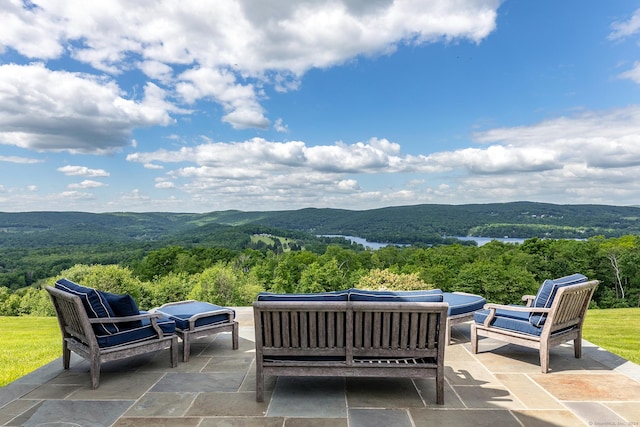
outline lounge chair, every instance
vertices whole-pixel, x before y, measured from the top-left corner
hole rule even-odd
[[[178,340],[175,332],[175,322],[155,313],[140,313],[133,299],[128,295],[116,295],[81,286],[66,279],[56,281],[55,287],[45,287],[52,299],[62,333],[63,361],[63,368],[69,370],[71,351],[90,361],[91,385],[93,390],[99,386],[100,368],[103,362],[125,358],[154,351],[170,348],[170,362],[172,367],[177,366],[178,352]]]
[[[478,353],[478,336],[488,337],[539,350],[542,374],[549,371],[549,349],[555,346],[573,340],[575,357],[580,359],[582,351],[582,327],[585,315],[598,281],[588,281],[584,275],[576,274],[553,280],[546,280],[540,288],[536,296],[526,296],[522,299],[528,302],[526,306],[518,306],[491,304],[486,304],[484,309],[473,314],[475,323],[471,325],[471,347],[473,355]]]

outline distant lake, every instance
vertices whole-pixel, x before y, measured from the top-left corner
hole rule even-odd
[[[339,235],[321,235],[324,237],[341,237],[351,241],[362,245],[367,248],[375,250],[388,246],[405,246],[400,244],[383,243],[377,242],[371,242],[363,238],[353,236]],[[475,241],[478,246],[482,246],[494,240],[496,240],[505,243],[522,243],[527,239],[521,238],[506,238],[472,237],[448,236],[449,237],[456,238],[462,241]]]

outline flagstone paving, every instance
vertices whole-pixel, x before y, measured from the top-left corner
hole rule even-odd
[[[537,352],[488,339],[480,340],[480,354],[471,354],[468,341],[469,324],[454,327],[452,344],[445,351],[445,405],[435,405],[435,386],[433,380],[361,378],[267,378],[264,402],[256,402],[253,324],[251,307],[237,308],[240,325],[240,349],[232,351],[230,333],[198,340],[193,343],[190,361],[170,369],[167,351],[109,363],[103,366],[100,388],[91,390],[87,363],[74,355],[71,368],[64,372],[60,359],[0,389],[0,426],[143,426],[315,427],[417,427],[431,425],[454,426],[640,426],[640,367],[585,341],[583,347],[583,358],[575,359],[570,345],[553,348],[551,352],[550,373],[541,375]]]

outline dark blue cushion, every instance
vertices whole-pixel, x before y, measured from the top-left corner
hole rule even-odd
[[[449,303],[448,316],[453,316],[463,314],[467,314],[482,309],[486,303],[486,299],[478,295],[460,294],[445,292],[443,295],[443,301]]]
[[[349,290],[349,301],[391,302],[395,302],[399,301],[408,302],[443,302],[443,295],[440,289],[413,291],[384,291],[362,290],[353,288]]]
[[[115,317],[114,313],[106,299],[100,292],[95,289],[82,286],[75,283],[65,278],[62,278],[55,282],[55,288],[79,296],[87,313],[88,317],[93,318],[104,318]],[[114,324],[103,324],[94,326],[95,333],[99,335],[114,333],[118,332],[119,328]]]
[[[235,311],[230,309],[206,302],[194,301],[179,303],[174,303],[155,309],[156,312],[160,312],[175,322],[178,329],[189,330],[189,319],[195,315],[204,313],[213,312],[211,315],[197,319],[195,323],[195,327],[224,322],[227,322],[229,318],[228,314],[229,310],[233,312],[233,318],[235,318]],[[214,312],[221,312],[217,314]]]
[[[117,294],[99,291],[106,300],[114,313],[115,317],[122,317],[139,315],[140,314],[138,306],[132,296],[127,294]],[[121,328],[129,328],[142,326],[140,321],[135,321],[133,322],[126,322],[116,324]]]
[[[573,274],[573,275],[551,280],[545,280],[540,287],[532,304],[532,307],[543,308],[550,308],[552,304],[558,289],[561,287],[587,282],[587,277],[581,274]],[[541,327],[546,321],[547,313],[543,314],[531,314],[530,321],[533,326]]]
[[[498,309],[495,316],[492,321],[491,326],[498,328],[510,330],[536,336],[540,336],[542,329],[534,326],[529,321],[529,312],[512,311],[504,309]],[[490,310],[482,310],[474,312],[474,321],[479,324],[483,324],[490,312]]]
[[[349,291],[333,291],[331,292],[301,294],[280,294],[265,292],[258,293],[257,300],[260,301],[277,301],[281,302],[290,301],[348,301]]]
[[[114,334],[100,335],[96,336],[99,347],[104,348],[144,341],[152,338],[156,338],[157,334],[155,330],[151,325],[151,321],[147,318],[142,320],[140,326],[133,328],[122,330]],[[176,325],[174,321],[164,316],[156,321],[162,331],[164,336],[172,335],[175,331]],[[142,313],[147,313],[143,311]]]

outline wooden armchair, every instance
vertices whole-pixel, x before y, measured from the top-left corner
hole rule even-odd
[[[549,368],[549,350],[553,347],[573,339],[575,357],[580,359],[582,351],[582,326],[588,306],[598,281],[594,280],[586,282],[568,285],[562,285],[548,292],[548,305],[540,307],[530,301],[527,306],[515,306],[492,304],[486,304],[484,310],[476,312],[474,316],[475,323],[471,327],[471,349],[475,355],[478,351],[478,337],[482,336],[496,339],[539,350],[541,369],[542,373],[547,373]],[[544,285],[552,286],[554,281],[546,281]]]
[[[90,361],[91,389],[96,389],[99,385],[100,367],[103,362],[125,358],[154,351],[170,348],[170,360],[172,368],[177,365],[178,340],[173,333],[176,324],[172,321],[161,321],[162,314],[146,313],[122,317],[101,317],[89,316],[82,298],[87,293],[76,294],[48,286],[46,288],[52,299],[62,334],[63,368],[69,370],[71,351]],[[63,279],[66,286],[76,285]]]

